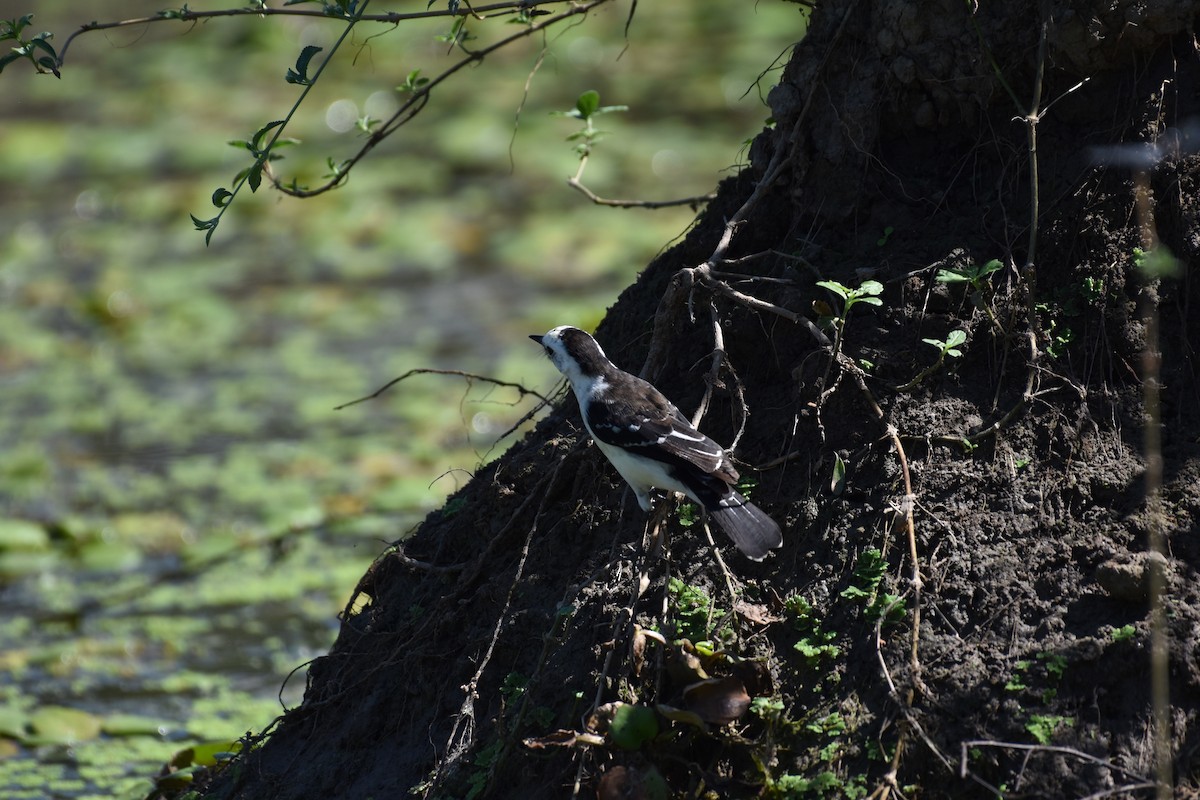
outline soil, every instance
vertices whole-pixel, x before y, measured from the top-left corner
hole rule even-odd
[[[823,2],[771,99],[776,125],[756,139],[748,168],[726,182],[686,239],[654,262],[614,305],[596,336],[616,363],[634,373],[643,370],[688,414],[714,389],[701,429],[733,450],[755,500],[783,526],[785,547],[760,564],[746,560],[717,535],[718,561],[700,522],[685,511],[665,520],[665,544],[644,536],[647,516],[582,430],[574,400],[567,395],[526,439],[488,468],[364,575],[332,651],[312,664],[305,701],[207,787],[210,797],[759,797],[1019,797],[1150,796],[1155,775],[1150,596],[1162,567],[1173,779],[1180,798],[1200,794],[1200,403],[1195,348],[1200,341],[1200,284],[1193,277],[1200,251],[1200,156],[1188,151],[1188,119],[1200,111],[1200,61],[1179,4],[1141,4],[1136,32],[1122,38],[1112,8],[1056,7],[1042,47],[1037,4],[1014,3],[969,14],[967,4]],[[839,338],[840,360],[802,323],[731,297],[724,286],[817,322],[842,307],[816,280],[882,283],[881,305],[855,304]],[[1042,52],[1036,217],[1032,209],[1029,127],[1008,92],[1033,99]],[[724,281],[687,272],[712,258],[726,224],[753,195],[755,203],[733,237]],[[1154,277],[1141,265],[1155,235],[1179,260],[1175,277]],[[994,259],[1001,265],[978,285],[938,282],[939,270],[966,270]],[[939,341],[958,328],[968,339],[935,368]],[[715,319],[724,338],[724,366],[710,382]],[[1161,419],[1161,489],[1151,433]],[[1163,556],[1150,552],[1155,528],[1164,535]],[[1153,197],[1139,213],[1138,182]]]

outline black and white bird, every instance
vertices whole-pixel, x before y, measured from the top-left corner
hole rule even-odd
[[[571,326],[559,326],[542,335],[530,335],[570,383],[578,401],[584,424],[596,444],[634,491],[642,510],[651,510],[650,488],[682,493],[705,509],[747,557],[758,562],[783,542],[780,528],[769,516],[733,489],[739,476],[723,449],[714,441],[697,430],[666,397],[647,381],[616,368],[590,334]]]

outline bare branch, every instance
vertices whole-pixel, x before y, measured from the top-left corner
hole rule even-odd
[[[544,403],[550,402],[546,397],[537,391],[526,388],[522,384],[504,381],[487,376],[456,370],[425,368],[418,368],[410,370],[389,382],[371,394],[348,402],[335,407],[334,410],[340,410],[378,397],[393,386],[414,375],[428,374],[461,376],[469,381],[481,381],[505,388],[516,389],[522,398],[527,395],[535,396]]]
[[[582,175],[586,167],[588,156],[584,155],[580,160],[580,165],[575,175],[567,179],[567,185],[578,191],[596,205],[621,208],[639,208],[654,209],[687,205],[698,211],[699,205],[712,201],[716,196],[715,192],[702,195],[665,201],[629,200],[618,200],[603,198],[596,194],[581,182]]]
[[[263,7],[246,7],[201,11],[195,11],[185,8],[177,11],[161,12],[155,15],[108,22],[91,22],[81,26],[68,37],[59,52],[58,63],[60,68],[64,62],[68,48],[75,38],[88,32],[172,21],[195,22],[217,17],[252,16],[264,17],[277,16],[311,17],[346,21],[346,17],[327,14],[323,10],[301,9],[289,6],[281,8]],[[358,20],[390,24],[397,24],[403,21],[444,17],[458,17],[486,15],[527,9],[532,7],[566,3],[570,0],[514,0],[510,2],[495,3],[474,9],[463,7],[442,10],[405,13],[391,12],[361,15]]]

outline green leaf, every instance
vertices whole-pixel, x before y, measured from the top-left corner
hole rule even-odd
[[[882,306],[882,301],[880,298],[872,296],[866,296],[857,298],[858,301],[864,303],[875,306]]]
[[[202,220],[194,215],[190,215],[196,230],[206,231],[205,239],[206,247],[210,242],[213,234],[220,220],[220,216],[215,217],[207,220]]]
[[[970,281],[970,278],[960,271],[956,270],[939,269],[935,277],[936,281],[942,283],[961,283]]]
[[[881,294],[885,288],[879,281],[869,280],[863,282],[856,291],[861,295],[867,295],[872,296]],[[863,301],[867,301],[866,296]]]
[[[870,597],[871,593],[853,585],[849,585],[842,590],[838,595],[844,599],[855,600],[866,599]]]
[[[635,750],[658,734],[658,723],[654,711],[644,706],[622,704],[616,709],[609,727],[609,733],[612,740],[618,747],[628,750]]]
[[[831,492],[834,496],[838,496],[844,492],[846,467],[845,463],[838,453],[834,453],[835,459],[830,487]]]
[[[262,178],[263,162],[256,162],[250,169],[247,175],[247,180],[252,192],[256,192],[261,184]]]
[[[581,118],[586,119],[593,115],[599,107],[599,101],[600,97],[598,92],[594,90],[588,90],[581,94],[577,100],[576,108]]]
[[[412,93],[429,83],[429,79],[420,77],[421,69],[414,69],[407,75],[404,83],[396,87],[396,91],[404,93]]]
[[[309,85],[311,81],[307,74],[308,68],[312,59],[317,53],[321,52],[323,48],[313,45],[309,45],[304,47],[297,61],[294,69],[290,68],[285,76],[285,80],[289,83],[301,85]]]
[[[250,149],[257,154],[262,148],[262,142],[265,136],[272,130],[284,124],[286,121],[281,119],[270,122],[265,125],[256,132],[250,141]]]
[[[977,277],[983,277],[999,270],[1003,268],[1003,263],[997,259],[992,259],[984,264],[983,266],[977,268]]]
[[[57,59],[57,53],[51,44],[46,40],[51,38],[53,34],[49,32],[44,32],[36,35],[31,39],[30,43],[32,46],[42,50],[47,53],[52,57]]]
[[[849,288],[836,281],[828,280],[816,282],[817,286],[824,288],[836,294],[844,300],[848,298],[850,292]]]
[[[0,40],[13,39],[19,39],[19,34],[31,23],[34,16],[33,14],[27,14],[15,20],[6,20],[0,21]]]
[[[223,187],[219,187],[212,195],[212,203],[216,208],[221,208],[225,207],[233,196],[232,193]]]
[[[957,329],[950,332],[946,341],[947,348],[951,348],[963,344],[967,339],[967,334],[965,330]]]

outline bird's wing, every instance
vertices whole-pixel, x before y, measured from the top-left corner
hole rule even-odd
[[[694,469],[704,474],[720,478],[725,484],[735,484],[739,476],[727,459],[724,450],[714,441],[699,431],[652,385],[633,376],[623,374],[618,377],[626,384],[620,392],[607,392],[589,397],[587,412],[593,435],[603,442],[674,466]]]

